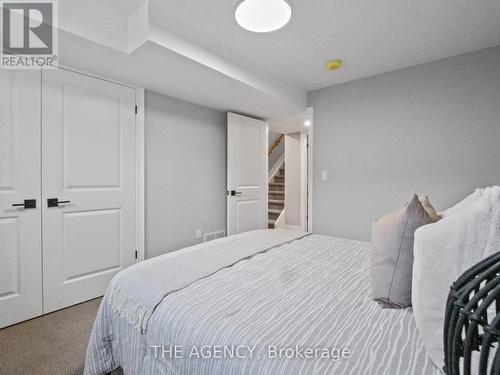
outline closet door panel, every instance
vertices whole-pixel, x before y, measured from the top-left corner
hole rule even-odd
[[[0,70],[0,328],[34,317],[42,313],[42,283],[41,238],[40,186],[40,71],[14,71]],[[37,207],[23,206],[25,200],[35,200]]]
[[[122,269],[134,263],[136,246],[136,198],[135,89],[66,70],[43,71],[42,96],[42,138],[43,186],[44,312],[52,311],[103,295],[112,277]],[[48,199],[58,199],[59,204],[49,207]]]

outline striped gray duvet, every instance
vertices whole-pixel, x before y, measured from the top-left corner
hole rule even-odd
[[[166,297],[154,311],[146,334],[141,334],[113,311],[105,301],[101,305],[89,344],[84,375],[101,375],[121,366],[126,375],[229,375],[368,374],[440,374],[426,355],[410,310],[383,310],[371,300],[368,272],[370,244],[366,243],[317,235],[311,235],[239,262]]]

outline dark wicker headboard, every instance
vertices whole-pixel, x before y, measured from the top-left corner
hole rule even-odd
[[[471,374],[490,375],[500,375],[500,252],[485,259],[472,267],[459,277],[451,287],[446,306],[446,311],[444,331],[445,365],[444,370],[447,375]],[[474,351],[476,356],[479,355],[479,364],[474,364],[480,368],[473,368],[471,361]],[[463,359],[463,367],[460,365]]]

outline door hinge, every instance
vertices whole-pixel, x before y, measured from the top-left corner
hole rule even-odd
[[[135,254],[135,258],[137,261],[138,257],[138,252],[136,249]]]
[[[139,113],[138,112],[138,107],[139,106],[135,105],[135,114]]]

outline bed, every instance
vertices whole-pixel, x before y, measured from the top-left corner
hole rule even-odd
[[[110,289],[101,304],[88,347],[84,375],[102,375],[121,367],[125,375],[209,375],[234,375],[363,374],[441,374],[427,357],[410,309],[400,310],[383,310],[370,298],[369,267],[370,243],[313,234],[303,234],[292,240],[287,240],[243,258],[202,277],[198,276],[184,287],[166,294],[155,307],[147,324],[147,330],[140,330],[116,311],[110,302]],[[262,238],[278,230],[259,231]],[[312,355],[304,359],[305,349],[313,350]],[[210,246],[214,249],[218,242],[213,240]]]

